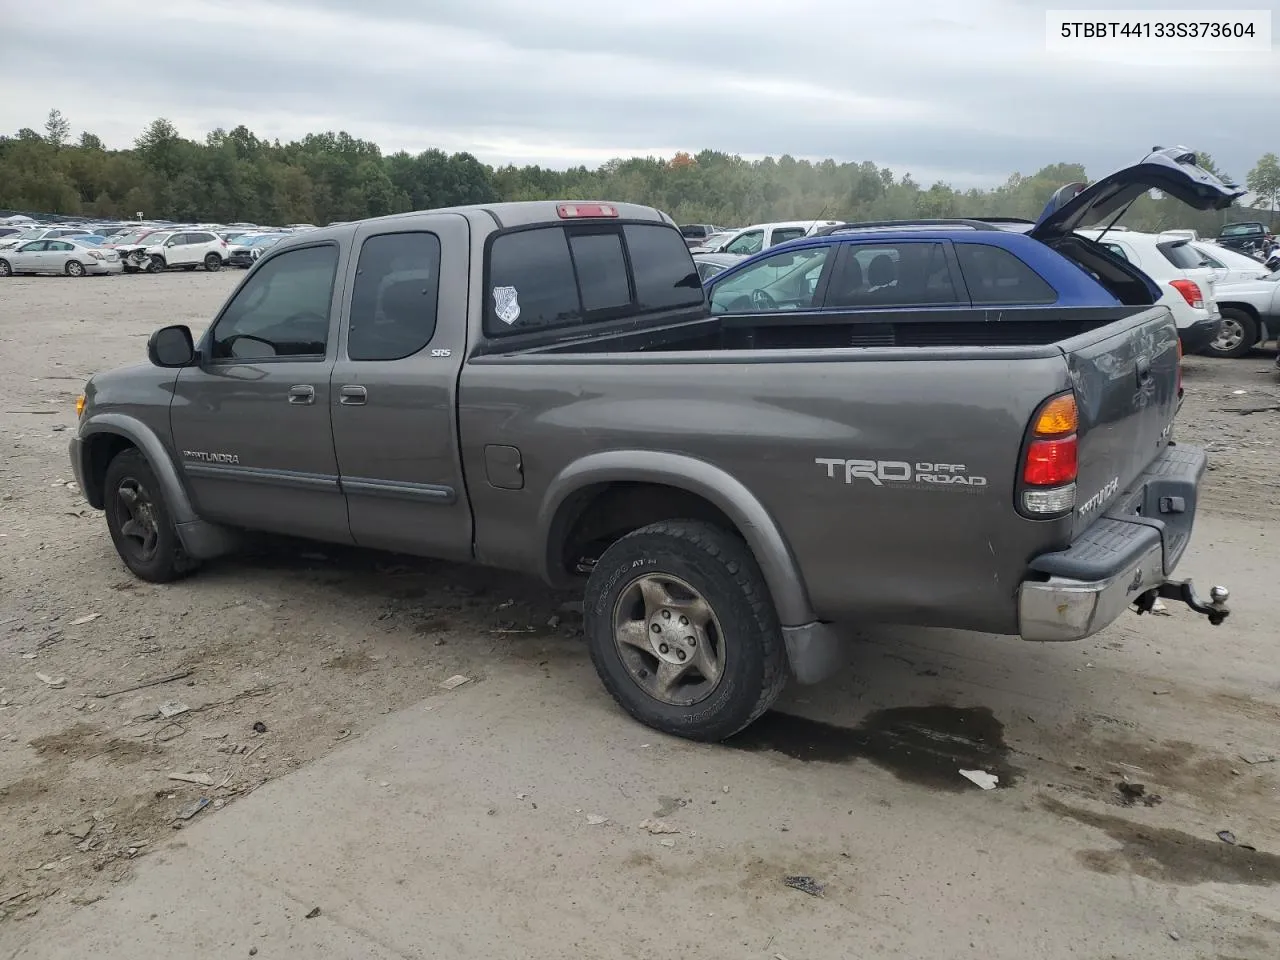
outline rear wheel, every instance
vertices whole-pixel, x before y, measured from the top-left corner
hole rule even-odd
[[[75,260],[69,260],[66,264],[64,269],[66,274],[71,277],[82,277],[86,274],[86,270],[83,264]]]
[[[110,535],[120,557],[134,574],[145,581],[161,583],[177,580],[197,566],[183,550],[157,478],[143,456],[135,448],[120,451],[108,466],[104,481],[105,514]]]
[[[595,565],[584,595],[585,631],[592,660],[603,683],[618,703],[639,721],[661,731],[694,740],[717,741],[733,735],[754,721],[778,698],[788,676],[781,629],[766,586],[753,557],[741,539],[714,526],[694,521],[670,521],[643,527],[611,545]]]
[[[9,277],[13,275],[12,267],[8,261],[4,259],[0,259],[0,277]]]
[[[1259,330],[1256,320],[1245,311],[1229,307],[1221,310],[1222,320],[1218,336],[1202,351],[1207,355],[1228,359],[1239,358],[1250,352],[1257,342],[1259,335]]]
[[[220,271],[223,265],[221,257],[215,253],[208,253],[204,259],[204,263],[205,269],[209,272],[216,272]]]

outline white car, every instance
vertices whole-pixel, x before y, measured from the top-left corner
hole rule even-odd
[[[1252,280],[1269,277],[1271,273],[1261,262],[1245,254],[1209,241],[1196,241],[1191,244],[1200,255],[1213,272],[1215,284]]]
[[[1162,295],[1158,303],[1169,308],[1175,320],[1185,354],[1198,353],[1215,340],[1221,327],[1221,317],[1215,301],[1213,271],[1186,238],[1127,230],[1107,231],[1096,229],[1082,229],[1077,232],[1138,267],[1162,289]]]
[[[826,220],[804,220],[751,225],[735,232],[714,250],[705,252],[717,252],[747,256],[786,242],[810,235],[823,227],[839,225],[840,221]]]
[[[73,238],[62,238],[27,241],[12,249],[0,251],[0,278],[20,274],[35,274],[39,273],[62,274],[73,277],[122,273],[122,262],[115,250],[101,249],[94,245],[78,242]]]
[[[18,234],[6,237],[0,241],[0,250],[13,249],[20,244],[27,242],[52,238],[90,235],[90,231],[82,228],[52,227],[36,227],[24,231]]]
[[[144,238],[147,272],[157,273],[172,268],[180,268],[190,271],[202,266],[210,272],[216,272],[224,266],[229,255],[228,245],[225,240],[210,231],[187,229],[184,230],[160,231]]]

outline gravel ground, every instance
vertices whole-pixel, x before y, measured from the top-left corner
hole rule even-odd
[[[585,657],[571,600],[523,578],[459,566],[276,541],[166,589],[132,579],[113,552],[101,514],[87,507],[72,483],[65,446],[75,422],[73,402],[85,377],[100,369],[144,359],[145,337],[165,322],[205,323],[243,274],[234,272],[86,279],[42,278],[7,280],[0,289],[0,419],[8,455],[0,465],[0,851],[0,944],[15,926],[34,930],[46,915],[108,896],[148,853],[170,840],[200,797],[212,801],[200,819],[374,727],[383,715],[442,693],[441,682],[459,673],[480,683],[503,662],[546,678]],[[1080,661],[1110,655],[1115,677],[1103,686],[1118,703],[1092,703],[1036,729],[1022,724],[1023,752],[1055,765],[1057,789],[1104,802],[1118,773],[1140,770],[1183,804],[1181,820],[1224,814],[1242,837],[1278,837],[1275,764],[1245,764],[1240,752],[1280,751],[1280,673],[1272,652],[1276,632],[1262,597],[1224,627],[1209,666],[1198,658],[1209,627],[1186,615],[1125,620],[1092,642],[1034,655],[1039,668],[1081,673]],[[1270,590],[1280,561],[1274,505],[1280,486],[1280,382],[1269,351],[1232,363],[1189,357],[1177,437],[1210,446],[1213,460],[1192,557]],[[913,664],[905,683],[917,686],[942,673],[995,668],[980,656],[968,667],[913,635],[897,646],[892,630],[871,642],[857,669],[874,672],[877,655]],[[1252,894],[1224,911],[1242,932],[1224,956],[1275,956],[1257,947],[1280,937],[1280,914],[1259,909]],[[846,706],[815,710],[823,694],[792,690],[784,710],[854,727]],[[1267,884],[1280,881],[1280,868],[1269,860],[1254,865]],[[1138,689],[1158,706],[1119,704]],[[1115,874],[1125,864],[1098,861],[1097,872]]]

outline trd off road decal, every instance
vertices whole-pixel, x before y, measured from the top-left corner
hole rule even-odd
[[[518,300],[518,293],[516,288],[512,286],[496,286],[491,290],[494,299],[496,316],[507,325],[512,325],[520,318],[521,310]]]
[[[842,481],[847,484],[868,483],[878,487],[889,486],[906,486],[919,489],[953,489],[970,490],[987,487],[986,477],[969,474],[965,464],[955,464],[834,458],[815,458],[815,464],[825,466],[828,479]]]

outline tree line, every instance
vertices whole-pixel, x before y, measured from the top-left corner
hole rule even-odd
[[[53,109],[41,132],[27,127],[0,139],[0,210],[122,219],[136,217],[192,222],[325,223],[459,204],[541,199],[633,201],[668,211],[677,221],[737,226],[780,219],[828,218],[853,220],[1007,215],[1035,219],[1052,192],[1065,183],[1088,180],[1083,165],[1057,162],[1029,175],[1014,173],[996,188],[959,190],[945,183],[923,184],[873,163],[798,160],[788,155],[752,161],[718,151],[612,160],[593,170],[581,165],[563,171],[536,166],[488,166],[467,152],[383,153],[377,145],[342,132],[315,133],[290,143],[262,139],[244,126],[214,130],[201,141],[186,138],[163,117],[150,123],[129,149],[110,150],[90,131],[73,140],[70,120]],[[1201,163],[1222,177],[1246,184],[1262,209],[1199,213],[1171,199],[1142,196],[1121,221],[1133,229],[1193,228],[1211,236],[1228,220],[1272,218],[1280,197],[1280,162],[1269,152],[1242,178],[1218,170],[1211,157],[1201,155]]]

